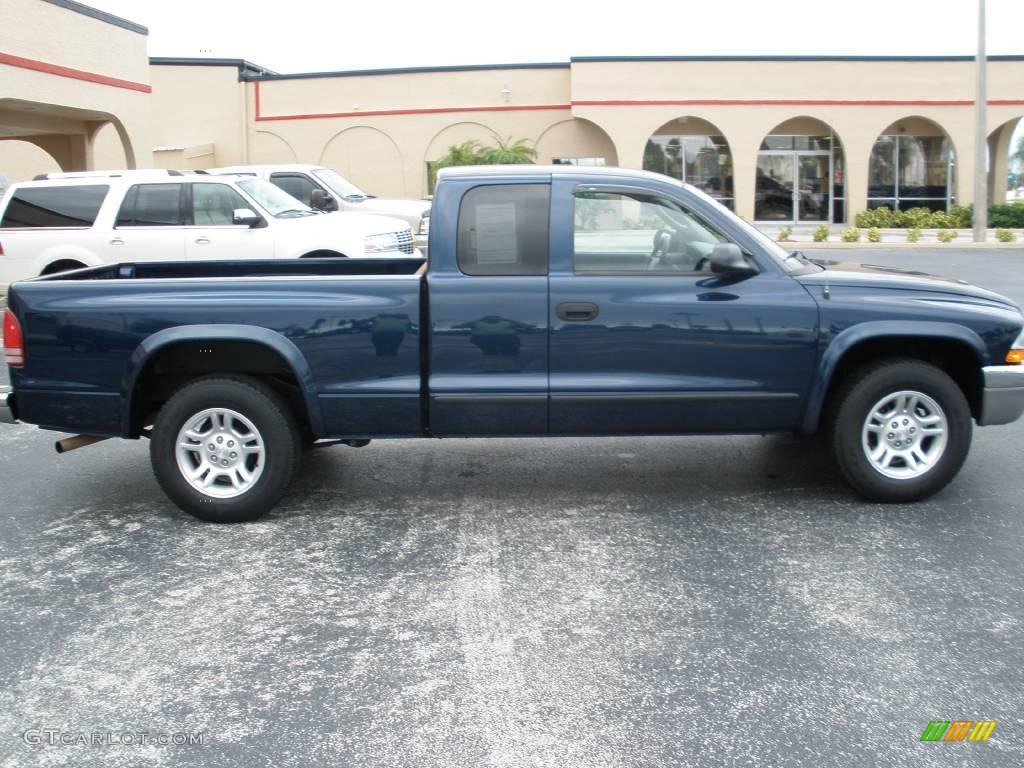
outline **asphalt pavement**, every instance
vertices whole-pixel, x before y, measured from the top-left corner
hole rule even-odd
[[[785,437],[399,441],[313,451],[282,507],[258,523],[234,526],[205,525],[177,511],[158,491],[143,442],[111,441],[60,456],[53,453],[54,434],[19,425],[0,431],[0,766],[144,766],[306,766],[563,768],[677,766],[1013,766],[1024,765],[1024,446],[1024,423],[977,430],[971,454],[959,478],[942,494],[912,506],[868,504],[847,489],[817,441]],[[816,251],[810,255],[911,267],[963,277],[1024,302],[1024,250]],[[930,720],[997,720],[986,743],[921,743]],[[168,734],[192,734],[204,744],[142,744]]]

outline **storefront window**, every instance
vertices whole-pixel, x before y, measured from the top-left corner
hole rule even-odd
[[[664,174],[696,186],[728,207],[733,208],[733,175],[731,155],[724,137],[715,135],[667,135],[657,134],[649,139],[645,148],[643,166],[646,170]]]
[[[916,207],[925,207],[935,210],[947,210],[952,198],[952,153],[949,140],[942,136],[883,136],[878,138],[872,150],[869,169],[869,208],[888,207],[892,209],[905,210]]]

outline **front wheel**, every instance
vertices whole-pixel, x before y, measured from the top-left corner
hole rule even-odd
[[[151,462],[159,484],[169,498],[183,510],[205,521],[224,523],[254,520],[273,508],[285,492],[298,464],[301,448],[300,432],[288,408],[272,389],[253,378],[216,376],[197,380],[176,393],[161,409],[154,425],[151,444]]]
[[[972,435],[972,419],[969,405],[959,386],[940,368],[915,360],[888,360],[863,369],[853,375],[838,395],[832,427],[832,442],[836,459],[847,481],[868,499],[884,502],[907,502],[923,499],[941,490],[956,476],[967,457]]]

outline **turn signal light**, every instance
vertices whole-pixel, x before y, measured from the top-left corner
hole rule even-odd
[[[1024,349],[1011,349],[1007,354],[1005,358],[1005,362],[1011,365],[1015,365],[1024,363]]]
[[[18,321],[11,309],[6,309],[3,318],[3,336],[4,356],[6,364],[11,367],[22,367],[24,363],[24,353],[22,331]]]

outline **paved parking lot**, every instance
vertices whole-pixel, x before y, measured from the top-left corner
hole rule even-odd
[[[333,448],[312,453],[286,503],[268,519],[245,526],[206,526],[176,511],[158,492],[143,444],[114,441],[59,457],[52,452],[53,434],[18,425],[0,436],[0,766],[473,766],[583,768],[594,766],[1019,766],[1024,764],[1024,507],[1024,424],[978,430],[969,461],[952,487],[924,504],[887,506],[864,503],[843,485],[816,442],[782,437],[380,442],[362,449]],[[953,273],[1024,301],[1024,250],[941,250],[842,252],[833,256]],[[109,733],[203,733],[206,744],[189,746],[27,746],[21,734],[28,729]],[[922,730],[935,719],[999,721],[985,744],[919,743]]]

